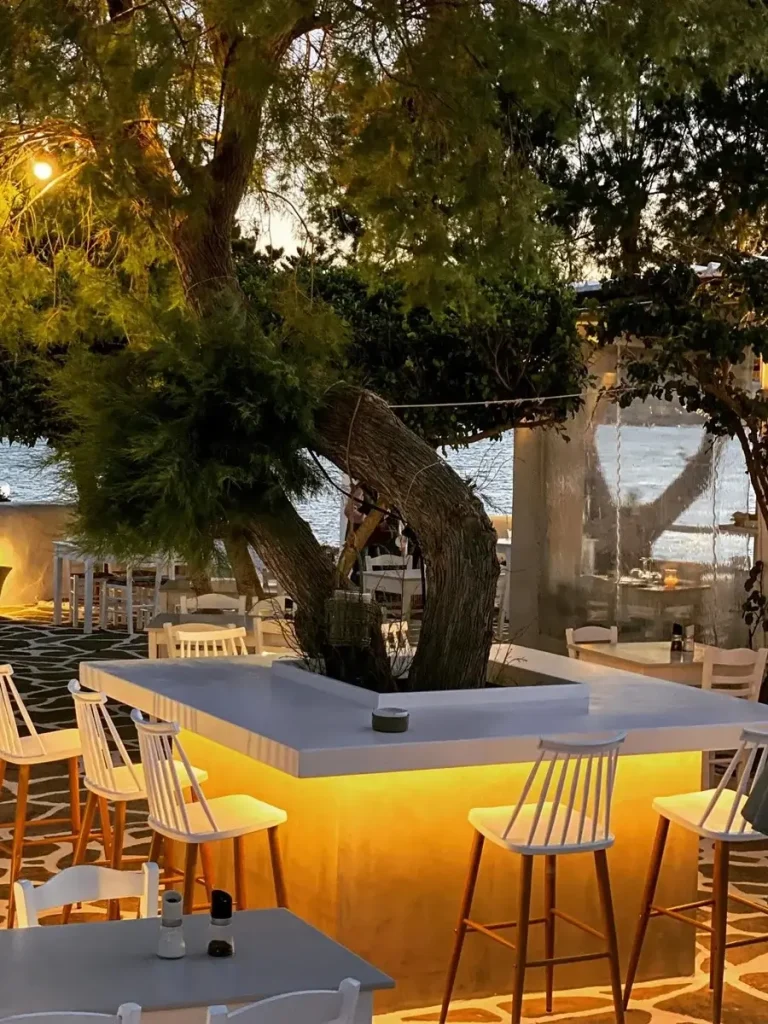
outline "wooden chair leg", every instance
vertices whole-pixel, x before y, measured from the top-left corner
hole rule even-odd
[[[210,904],[212,897],[212,891],[215,886],[214,879],[214,869],[213,854],[211,844],[200,844],[200,855],[207,902]]]
[[[186,844],[185,857],[183,895],[183,913],[189,914],[193,913],[196,875],[197,857],[198,848],[196,844],[192,843]]]
[[[69,758],[68,765],[70,808],[70,815],[72,827],[73,841],[73,854],[78,845],[81,829],[81,814],[80,791],[79,768],[79,757]]]
[[[88,791],[85,808],[78,839],[73,858],[73,865],[84,864],[88,844],[93,825],[93,821],[97,805],[97,799],[94,793]],[[70,918],[72,905],[67,903],[62,910],[62,924],[68,924]]]
[[[544,929],[545,935],[545,959],[553,959],[555,954],[555,918],[554,911],[556,903],[556,874],[557,858],[553,855],[546,855],[545,860],[545,877],[544,881],[545,915]],[[547,1013],[552,1013],[554,985],[554,965],[550,964],[546,968],[545,1008]]]
[[[108,865],[112,863],[112,834],[110,820],[109,804],[106,798],[98,797],[97,799],[100,825],[105,856],[105,860]]]
[[[667,818],[660,817],[658,823],[638,919],[638,923],[628,964],[623,1001],[624,1009],[628,1006],[640,959],[661,869],[670,823]]]
[[[0,759],[0,796],[2,791],[4,783],[6,771],[7,763]]]
[[[459,964],[467,927],[466,921],[470,914],[480,865],[484,842],[484,838],[479,832],[475,832],[470,857],[468,872],[463,896],[461,901],[457,926],[455,931],[456,937],[446,980],[446,985],[438,1024],[445,1024],[451,1000],[452,993]]]
[[[238,910],[243,910],[247,908],[245,867],[245,845],[243,836],[239,836],[234,839],[234,865],[235,887],[235,902]]]
[[[712,921],[713,929],[710,954],[712,966],[712,1024],[721,1024],[725,967],[729,871],[729,845],[723,842],[716,842],[714,849],[713,895],[714,901]]]
[[[18,773],[18,782],[11,856],[9,886],[8,914],[7,927],[12,929],[15,915],[15,902],[14,883],[20,877],[25,834],[30,775],[30,764],[19,766]]]
[[[279,843],[278,828],[274,827],[267,830],[273,877],[277,906],[284,908],[288,906],[284,873]]]
[[[515,965],[511,1020],[511,1024],[520,1024],[521,1019],[527,961],[527,952],[534,857],[530,855],[523,855],[521,859],[518,918],[517,931],[517,957]]]
[[[160,832],[153,831],[148,856],[148,862],[158,864],[162,854],[163,848],[163,842],[164,838]]]
[[[172,889],[174,883],[171,880],[174,872],[173,861],[173,841],[167,837],[163,837],[163,873],[165,877],[164,891],[168,891]]]
[[[624,1003],[623,998],[617,934],[606,851],[597,849],[594,854],[598,887],[603,916],[609,963],[611,985],[616,1018],[616,1024],[624,1024]]]
[[[123,850],[125,835],[127,804],[124,800],[115,803],[114,826],[112,837],[112,846],[111,867],[116,870],[121,870],[122,864]],[[119,900],[109,901],[108,920],[120,920],[120,907]]]

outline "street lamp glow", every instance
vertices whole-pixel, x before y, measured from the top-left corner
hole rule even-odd
[[[35,177],[41,181],[47,181],[53,176],[53,166],[48,160],[36,160],[32,166],[32,171]]]

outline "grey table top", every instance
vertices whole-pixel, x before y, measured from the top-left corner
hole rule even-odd
[[[162,960],[155,956],[160,919],[150,919],[17,929],[0,932],[0,1015],[54,1011],[83,1011],[113,1014],[122,1002],[137,1002],[146,1012],[251,1001],[295,990],[336,988],[348,976],[359,981],[364,992],[395,987],[392,979],[288,911],[273,909],[235,913],[233,919],[235,954],[230,960],[207,957],[209,917],[203,913],[183,919],[187,956],[177,961]]]

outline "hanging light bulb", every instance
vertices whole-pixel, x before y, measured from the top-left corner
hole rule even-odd
[[[47,159],[42,158],[34,161],[32,165],[32,172],[37,179],[41,181],[47,181],[53,176],[54,170],[53,164]]]

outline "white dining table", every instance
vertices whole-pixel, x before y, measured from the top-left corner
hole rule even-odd
[[[75,562],[84,564],[84,608],[83,627],[84,633],[89,634],[93,631],[94,585],[94,567],[95,563],[121,564],[121,558],[110,554],[94,555],[81,549],[75,542],[66,539],[53,541],[53,625],[62,625],[63,583],[70,578],[70,563]],[[147,560],[143,560],[141,564],[149,566],[154,565],[156,569],[155,590],[159,592],[160,582],[163,574],[174,575],[174,561],[169,562],[166,556],[154,556]],[[132,583],[132,568],[129,564],[126,568],[126,617],[129,634],[133,632]],[[73,616],[73,626],[77,621]]]
[[[186,915],[182,921],[187,954],[180,960],[161,960],[156,954],[160,922],[158,918],[48,926],[0,931],[0,1018],[11,1015],[68,1011],[114,1014],[121,1003],[133,1002],[142,1007],[142,1021],[204,1023],[208,1005],[237,1005],[293,991],[336,988],[348,976],[360,982],[361,992],[354,1024],[371,1024],[373,991],[395,987],[390,977],[287,910],[267,909],[234,913],[232,923],[235,951],[229,960],[208,957],[209,919],[207,914]]]
[[[402,617],[405,622],[409,619],[413,597],[422,594],[422,574],[420,569],[397,568],[378,571],[365,570],[362,575],[364,592],[373,593],[379,592],[402,597]]]

